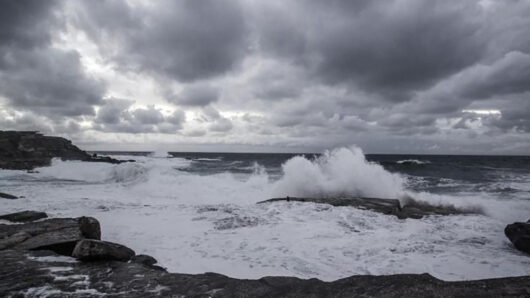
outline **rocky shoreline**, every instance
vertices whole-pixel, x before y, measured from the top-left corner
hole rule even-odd
[[[52,297],[62,297],[66,296],[87,297],[110,295],[118,297],[144,297],[148,296],[181,297],[472,297],[527,297],[530,293],[530,276],[513,277],[468,281],[448,282],[437,279],[427,274],[401,274],[381,276],[360,275],[329,282],[313,279],[306,280],[292,277],[264,277],[257,280],[247,280],[237,279],[214,273],[196,274],[169,273],[162,267],[156,265],[157,261],[149,255],[138,255],[126,246],[101,240],[101,228],[99,222],[92,217],[68,218],[48,218],[44,212],[24,211],[3,216],[4,220],[20,221],[20,217],[24,217],[23,224],[0,224],[0,259],[4,262],[0,269],[0,296],[7,297],[41,296]],[[26,215],[37,215],[31,219]]]
[[[46,136],[34,131],[0,131],[0,168],[4,169],[19,170],[31,170],[37,167],[49,166],[53,158],[60,158],[63,160],[77,160],[91,162],[104,162],[116,164],[128,161],[115,159],[108,157],[103,157],[95,155],[91,155],[72,144],[70,140],[59,137]]]

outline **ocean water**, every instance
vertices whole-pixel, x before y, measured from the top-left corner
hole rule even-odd
[[[102,223],[102,239],[125,244],[137,252],[152,255],[171,272],[192,273],[215,272],[238,278],[257,278],[270,275],[284,275],[332,280],[356,274],[428,273],[443,280],[463,280],[524,275],[530,274],[530,257],[514,249],[502,232],[507,223],[530,220],[530,157],[486,156],[364,155],[361,149],[353,146],[328,151],[321,154],[251,154],[233,153],[103,152],[116,158],[135,159],[134,163],[113,164],[54,160],[50,167],[37,168],[35,172],[0,170],[0,191],[20,195],[23,199],[2,201],[1,213],[29,210],[45,211],[53,217],[94,216]],[[408,197],[435,205],[450,205],[477,213],[469,215],[437,216],[403,220],[366,210],[298,202],[281,202],[257,205],[258,201],[287,195],[294,196],[320,197],[345,195],[402,199]]]

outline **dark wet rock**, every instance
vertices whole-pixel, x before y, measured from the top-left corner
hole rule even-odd
[[[401,219],[411,218],[420,219],[424,216],[431,215],[442,215],[463,214],[472,213],[456,209],[451,206],[433,206],[410,200],[408,200],[405,206],[401,207],[399,200],[395,199],[368,198],[354,197],[320,198],[308,198],[286,197],[284,198],[275,198],[259,202],[258,204],[282,201],[289,202],[309,202],[323,204],[328,204],[334,206],[346,206],[370,210],[383,214],[394,215]]]
[[[154,258],[152,256],[146,255],[140,254],[142,255],[137,255],[132,258],[132,261],[135,262],[143,264],[149,266],[155,265],[158,261]]]
[[[18,197],[10,194],[0,192],[0,198],[7,199],[18,199]]]
[[[13,222],[28,222],[46,218],[48,217],[46,213],[42,212],[32,211],[21,211],[23,212],[18,212],[4,215],[0,216],[0,220],[5,220]]]
[[[88,239],[85,239],[78,241],[72,253],[72,256],[83,261],[109,261],[113,260],[125,262],[131,260],[135,256],[135,252],[131,249],[123,245],[115,243],[104,241]]]
[[[79,219],[75,218],[53,218],[39,221],[13,225],[0,224],[0,249],[8,249],[31,250],[46,249],[54,251],[64,255],[70,255],[77,241],[89,237],[98,236],[94,232],[95,224],[89,225],[81,225]],[[99,229],[99,223],[94,218],[89,221],[95,221]]]
[[[82,217],[78,218],[78,221],[79,227],[84,237],[88,239],[97,239],[97,240],[101,239],[101,228],[99,222],[95,218],[82,216],[84,217]]]
[[[367,275],[353,276],[331,282],[326,282],[316,279],[302,279],[291,277],[266,277],[256,280],[241,280],[214,273],[196,274],[187,274],[169,273],[151,268],[136,262],[73,262],[65,258],[50,258],[42,253],[11,250],[0,251],[0,259],[4,262],[0,268],[0,296],[11,296],[33,294],[44,291],[52,297],[74,296],[79,297],[90,297],[110,294],[114,297],[151,297],[155,296],[184,297],[506,297],[528,297],[530,293],[530,277],[515,277],[472,281],[452,282],[441,281],[427,274],[405,274],[382,276],[371,276]]]
[[[504,231],[506,235],[513,244],[515,248],[526,253],[530,254],[530,220],[525,223],[521,222],[517,222],[512,224],[507,225]]]
[[[96,162],[118,163],[125,162],[108,157],[94,157],[71,143],[71,141],[60,137],[45,136],[35,131],[0,131],[0,168],[20,170],[31,170],[36,167],[48,166],[51,162],[52,158],[60,158],[64,160],[76,160]]]

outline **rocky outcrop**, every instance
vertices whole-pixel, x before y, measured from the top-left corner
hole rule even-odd
[[[420,219],[424,216],[431,215],[442,215],[463,214],[472,213],[459,210],[451,206],[433,206],[410,200],[409,200],[405,206],[401,206],[400,201],[396,199],[390,199],[355,197],[321,198],[308,198],[287,197],[283,198],[276,198],[258,202],[258,204],[277,202],[309,202],[323,204],[327,204],[335,206],[346,206],[370,210],[383,214],[394,215],[401,219],[411,218]]]
[[[87,238],[92,238],[96,235],[101,235],[99,221],[93,219],[89,220],[81,218],[53,218],[40,221],[14,225],[0,224],[0,249],[34,250],[45,249],[51,250],[64,255],[70,255],[79,240]],[[87,222],[92,222],[92,224],[87,224]],[[79,224],[82,222],[86,224]]]
[[[85,239],[77,242],[77,243],[72,253],[72,256],[80,260],[85,261],[105,261],[114,260],[121,261],[125,262],[131,260],[135,256],[135,252],[131,249],[122,245],[115,243],[105,241],[93,240],[89,239]]]
[[[13,222],[28,222],[37,220],[48,217],[46,213],[42,212],[32,211],[21,211],[23,212],[18,212],[4,215],[0,216],[0,220],[5,220]]]
[[[18,197],[10,194],[0,192],[0,198],[7,199],[18,199]]]
[[[36,167],[40,167],[49,165],[52,158],[60,158],[64,160],[75,160],[101,162],[118,163],[125,162],[107,157],[100,157],[91,155],[75,146],[69,140],[60,137],[46,136],[34,131],[0,131],[0,168],[7,169],[26,170],[30,170]]]
[[[530,220],[525,223],[521,222],[517,222],[512,224],[507,225],[504,231],[506,235],[513,244],[515,248],[526,253],[530,254]]]
[[[316,279],[302,279],[291,277],[266,277],[256,280],[248,280],[236,279],[215,273],[195,274],[168,273],[162,268],[156,265],[156,259],[145,255],[129,256],[135,253],[120,245],[96,240],[87,240],[87,235],[101,235],[99,224],[95,218],[84,217],[76,219],[49,219],[33,223],[16,225],[0,225],[0,239],[24,238],[16,246],[0,247],[0,297],[32,297],[36,296],[57,297],[91,297],[108,295],[114,297],[322,297],[496,297],[505,296],[526,297],[530,295],[530,276],[456,282],[447,282],[439,280],[427,274],[403,274],[383,276],[359,275],[330,282],[326,282]],[[101,251],[116,253],[115,249],[126,252],[127,258],[82,258],[81,262],[67,255],[101,255]],[[68,252],[53,249],[64,245],[66,239],[75,241],[75,250]],[[35,237],[46,246],[35,245]],[[69,236],[57,237],[56,233],[62,233]],[[27,241],[33,242],[32,246],[23,243]]]

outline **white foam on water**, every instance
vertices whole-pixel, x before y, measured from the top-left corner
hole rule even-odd
[[[262,166],[255,165],[253,174],[244,177],[227,173],[200,175],[185,170],[193,163],[182,158],[130,157],[135,163],[112,164],[66,161],[54,161],[51,167],[37,169],[40,173],[25,173],[21,171],[0,171],[0,191],[26,197],[16,200],[4,200],[2,209],[5,213],[26,210],[46,211],[51,217],[93,216],[101,221],[103,239],[124,244],[138,252],[151,255],[172,272],[199,273],[210,271],[241,278],[257,278],[267,275],[285,275],[332,280],[356,274],[428,273],[445,280],[476,279],[530,274],[530,260],[513,248],[503,233],[504,225],[517,220],[526,220],[530,211],[528,200],[500,200],[487,193],[464,193],[452,196],[412,192],[406,189],[404,177],[386,171],[379,165],[367,161],[359,148],[351,147],[332,150],[313,161],[300,157],[292,158],[283,165],[283,176],[278,180],[269,179]],[[371,197],[398,198],[410,196],[417,200],[439,205],[452,205],[463,209],[482,208],[485,215],[432,216],[417,220],[411,219],[403,220],[366,210],[309,203],[283,202],[264,204],[254,203],[276,196],[331,196],[344,194]]]

